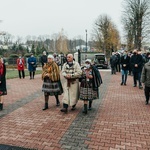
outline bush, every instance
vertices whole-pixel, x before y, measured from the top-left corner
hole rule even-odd
[[[17,58],[20,57],[16,54],[11,54],[8,59],[8,64],[15,65],[16,65]]]

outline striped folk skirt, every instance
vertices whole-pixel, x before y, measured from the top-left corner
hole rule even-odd
[[[84,78],[81,82],[80,87],[80,100],[87,100],[88,101],[93,100],[98,98],[98,91],[94,91],[92,85],[92,81],[86,81]]]
[[[56,82],[51,81],[49,78],[45,78],[43,82],[42,89],[42,90],[46,96],[47,95],[53,96],[56,95],[60,95],[64,92],[63,91],[62,85],[60,80],[58,81],[54,81]]]

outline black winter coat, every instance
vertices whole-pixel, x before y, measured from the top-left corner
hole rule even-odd
[[[2,96],[3,95],[7,95],[6,82],[6,67],[4,63],[3,66],[4,70],[3,75],[0,76],[0,82],[1,80],[0,87],[0,93],[3,92]]]
[[[129,70],[130,62],[130,58],[127,54],[126,59],[125,56],[121,56],[121,62],[122,70]],[[124,66],[125,63],[126,66]]]
[[[143,64],[143,59],[141,55],[139,54],[135,54],[137,55],[132,55],[130,61],[131,67],[133,72],[140,72],[142,70]],[[137,66],[139,67],[135,67],[135,64],[139,65]]]

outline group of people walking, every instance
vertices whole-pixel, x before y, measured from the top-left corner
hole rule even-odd
[[[112,74],[116,74],[116,63],[118,62],[118,58],[121,58],[119,59],[119,63],[121,70],[121,85],[126,85],[127,79],[129,72],[129,70],[131,70],[133,77],[133,87],[136,87],[138,84],[139,89],[143,89],[144,86],[144,91],[146,99],[146,100],[145,104],[147,105],[149,101],[150,93],[150,55],[149,51],[146,55],[143,56],[140,52],[135,49],[130,56],[127,51],[124,51],[122,55],[123,56],[118,57],[114,51],[110,59],[111,71]]]
[[[67,61],[63,66],[61,73],[64,79],[63,86],[60,79],[60,72],[58,64],[53,60],[55,60],[53,55],[48,55],[48,60],[43,67],[42,77],[43,83],[42,90],[44,93],[45,100],[45,104],[43,110],[49,109],[48,108],[49,104],[48,103],[49,96],[55,96],[56,100],[56,106],[60,106],[59,94],[60,96],[63,92],[62,104],[63,102],[63,107],[61,110],[61,112],[67,113],[70,105],[72,111],[76,109],[76,105],[79,99],[84,101],[84,108],[83,113],[87,114],[88,111],[87,106],[88,101],[89,103],[89,110],[91,110],[93,100],[98,98],[98,88],[102,82],[102,80],[99,72],[98,74],[93,66],[92,68],[91,60],[89,59],[85,60],[85,65],[82,69],[78,62],[75,61],[73,55],[68,53],[67,57]],[[80,87],[79,85],[79,78],[80,80]]]
[[[42,90],[44,93],[44,100],[45,102],[43,110],[48,109],[49,105],[49,96],[55,96],[56,102],[56,106],[60,106],[59,95],[63,95],[62,101],[63,105],[61,112],[67,113],[70,105],[72,110],[76,110],[76,105],[79,99],[83,101],[84,108],[83,113],[87,114],[88,110],[91,110],[93,100],[98,99],[99,93],[98,87],[102,84],[102,79],[98,70],[92,63],[90,59],[86,60],[84,65],[82,69],[78,62],[75,61],[72,54],[67,54],[67,61],[63,64],[62,71],[60,71],[59,66],[54,55],[46,55],[46,53],[43,53],[44,58],[42,64],[42,79],[43,81]],[[150,92],[150,53],[147,53],[146,59],[146,63],[143,63],[143,58],[141,54],[140,55],[136,49],[130,57],[126,50],[120,58],[121,72],[121,85],[127,85],[127,80],[128,72],[130,67],[132,68],[133,80],[133,87],[137,87],[137,82],[138,80],[138,85],[141,90],[144,86],[144,92],[146,100],[145,102],[146,106],[149,102]],[[6,80],[6,67],[3,58],[0,58],[0,110],[3,110],[3,95],[7,95]],[[28,59],[30,79],[34,79],[35,71],[36,67],[33,66],[36,65],[36,58],[31,53],[31,57]],[[17,66],[20,79],[25,78],[24,67],[25,61],[20,55],[17,61]],[[112,75],[116,73],[114,67],[113,62],[115,58],[115,54],[114,52],[111,58],[110,57]],[[60,77],[60,72],[64,80],[63,86]]]

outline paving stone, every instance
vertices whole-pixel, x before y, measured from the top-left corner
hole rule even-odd
[[[145,150],[150,149],[150,125],[149,127],[150,116],[146,114],[150,114],[150,105],[145,105],[144,90],[132,87],[133,80],[132,76],[128,76],[127,86],[120,86],[121,74],[111,75],[109,70],[101,72],[103,80],[103,83],[100,88],[100,99],[93,102],[93,109],[86,115],[82,114],[83,105],[83,101],[78,101],[77,108],[74,112],[69,109],[68,115],[59,111],[62,107],[62,102],[60,107],[56,107],[56,102],[54,97],[49,97],[49,109],[42,111],[44,104],[44,97],[41,88],[42,84],[41,75],[36,75],[35,79],[31,81],[27,77],[23,80],[17,79],[13,79],[7,80],[8,91],[8,95],[5,96],[4,106],[4,110],[0,112],[0,123],[1,127],[0,138],[0,150],[5,146],[5,150],[9,148],[15,148],[21,150],[33,149],[44,150],[54,149],[59,150],[59,149],[66,150],[87,150],[91,149],[98,150],[113,150],[117,149],[124,150],[132,149],[141,150]],[[65,81],[61,76],[62,82]],[[62,95],[58,98],[62,99]],[[19,89],[17,84],[19,84]]]

